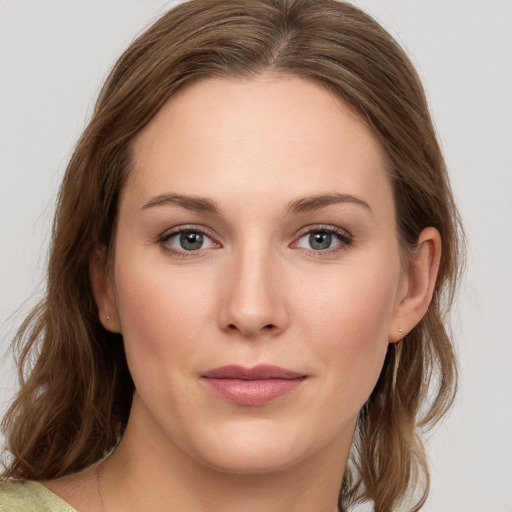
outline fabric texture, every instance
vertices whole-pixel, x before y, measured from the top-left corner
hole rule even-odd
[[[45,487],[37,482],[33,481],[26,481],[24,482],[0,482],[0,512],[78,512],[64,501]]]

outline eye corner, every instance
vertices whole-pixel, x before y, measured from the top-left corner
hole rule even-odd
[[[347,230],[336,226],[328,225],[315,225],[303,228],[298,234],[290,245],[291,249],[300,249],[304,251],[309,255],[318,256],[323,256],[334,255],[341,251],[348,249],[354,243],[354,236]],[[316,234],[317,240],[313,238]]]
[[[191,225],[181,225],[166,231],[158,238],[157,243],[166,254],[182,258],[200,257],[207,251],[213,249],[220,249],[222,245],[211,231],[203,226]],[[189,237],[188,241],[186,237]]]

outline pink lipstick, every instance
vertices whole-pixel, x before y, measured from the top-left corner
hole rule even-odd
[[[266,404],[297,389],[308,376],[275,366],[267,365],[259,365],[251,368],[235,365],[228,365],[208,371],[201,375],[203,381],[209,389],[219,396],[233,403],[253,406]]]

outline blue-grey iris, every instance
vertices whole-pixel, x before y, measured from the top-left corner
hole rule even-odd
[[[312,249],[319,250],[323,250],[328,249],[331,245],[332,240],[332,236],[330,233],[322,232],[314,232],[309,235],[309,242]]]
[[[190,251],[201,249],[203,242],[203,234],[196,232],[183,232],[180,236],[180,244],[183,249]]]

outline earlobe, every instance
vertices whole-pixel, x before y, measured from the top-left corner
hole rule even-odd
[[[439,269],[441,254],[441,238],[439,232],[433,226],[423,229],[418,239],[417,247],[410,259],[405,272],[403,284],[400,289],[392,320],[390,324],[389,342],[393,343],[400,340],[419,323],[426,313],[432,298]]]
[[[121,330],[113,288],[108,271],[106,247],[98,246],[93,249],[90,258],[89,273],[94,296],[98,311],[99,319],[105,329],[109,331],[119,333]]]

